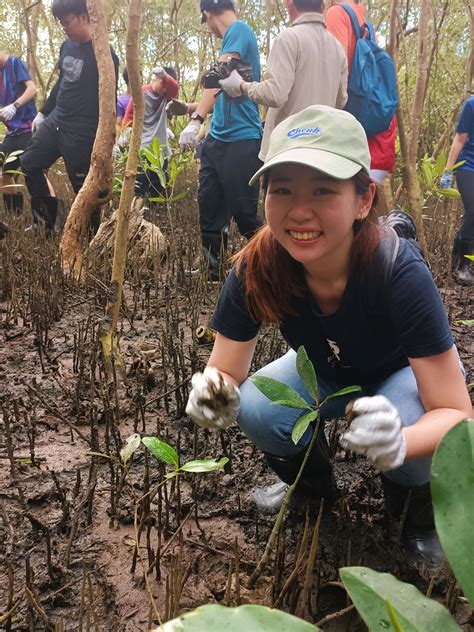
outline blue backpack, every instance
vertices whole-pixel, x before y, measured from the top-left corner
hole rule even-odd
[[[368,21],[361,27],[353,10],[349,5],[342,3],[340,5],[350,17],[357,40],[349,76],[348,87],[348,100],[344,109],[354,115],[364,128],[368,137],[372,136],[387,130],[397,109],[398,103],[398,97],[395,68],[394,64],[389,54],[378,46],[375,40],[373,25]],[[364,39],[364,31],[368,32]]]

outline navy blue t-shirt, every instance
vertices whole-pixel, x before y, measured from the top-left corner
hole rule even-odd
[[[468,138],[456,162],[465,161],[465,163],[458,169],[463,170],[474,171],[474,95],[465,101],[461,114],[456,130],[457,133],[468,133]]]
[[[309,293],[300,298],[294,298],[292,303],[297,315],[285,317],[280,326],[282,335],[290,347],[295,350],[303,344],[318,374],[343,386],[357,384],[363,386],[377,383],[409,364],[408,359],[435,355],[448,351],[453,344],[453,338],[438,291],[425,261],[408,241],[400,238],[400,248],[394,265],[389,289],[371,293],[370,301],[361,274],[350,275],[339,309],[332,315],[323,315]],[[218,332],[230,339],[238,341],[249,341],[257,335],[261,324],[252,319],[246,306],[243,282],[237,275],[234,267],[225,283],[210,325]]]
[[[41,110],[57,126],[68,131],[95,137],[99,116],[99,85],[98,70],[94,52],[92,42],[78,43],[67,39],[61,46],[58,65],[60,70],[60,75],[58,80]],[[118,59],[116,53],[111,49],[115,70],[115,78],[117,83],[118,75]]]

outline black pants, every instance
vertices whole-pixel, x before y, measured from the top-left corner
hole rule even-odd
[[[140,197],[147,195],[154,197],[161,197],[165,196],[166,190],[161,183],[159,175],[152,169],[156,168],[145,158],[141,158],[143,164],[138,166],[137,174],[134,187],[135,196]],[[169,173],[167,169],[168,165],[168,160],[165,160],[163,164],[163,174],[165,178],[165,182],[168,183],[169,179]]]
[[[203,145],[199,178],[199,191],[198,196],[201,232],[218,233],[225,228],[233,216],[241,234],[250,238],[263,222],[257,214],[259,185],[248,186],[248,183],[252,175],[259,169],[262,164],[258,157],[260,146],[260,140],[245,140],[226,143],[218,140],[208,135]]]
[[[21,167],[24,174],[27,186],[31,196],[50,196],[49,190],[44,172],[60,157],[63,158],[71,185],[75,193],[79,191],[83,184],[88,172],[95,135],[95,130],[93,136],[86,136],[62,129],[46,118],[34,135],[28,148],[20,158]]]
[[[20,167],[20,154],[6,164],[4,162],[12,152],[20,151],[25,151],[30,143],[32,136],[31,132],[25,132],[21,134],[7,134],[1,144],[0,142],[0,151],[3,155],[1,162],[6,175],[10,170],[17,171]]]
[[[474,240],[474,172],[463,169],[456,171],[456,180],[464,208],[464,212],[463,223],[460,228],[459,233],[460,238],[465,239]]]

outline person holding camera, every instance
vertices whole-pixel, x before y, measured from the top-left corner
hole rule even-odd
[[[262,82],[246,82],[238,71],[233,71],[231,75],[219,83],[222,88],[230,97],[248,96],[256,102],[268,107],[260,153],[260,159],[264,159],[268,146],[270,136],[274,127],[289,116],[311,105],[320,104],[342,109],[347,101],[347,61],[343,48],[327,30],[323,13],[323,0],[285,0],[292,27],[281,32],[276,38],[272,46]]]
[[[257,182],[250,187],[248,183],[252,174],[261,165],[258,156],[261,141],[262,129],[257,105],[246,96],[238,100],[228,98],[215,82],[215,87],[205,87],[200,101],[191,116],[191,121],[181,133],[179,141],[181,147],[194,148],[201,124],[213,107],[212,126],[202,148],[198,198],[202,247],[204,258],[204,264],[208,267],[210,279],[217,280],[219,276],[221,253],[226,248],[228,224],[233,216],[241,234],[249,239],[262,223],[257,213],[259,186]],[[258,81],[260,77],[260,62],[256,37],[251,28],[237,17],[233,3],[229,0],[201,0],[202,21],[206,23],[213,34],[222,40],[219,62],[228,63],[234,60],[240,60],[250,65],[253,79]]]

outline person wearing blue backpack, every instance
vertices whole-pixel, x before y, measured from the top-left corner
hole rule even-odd
[[[372,51],[378,49],[371,23],[367,20],[365,7],[356,0],[349,0],[334,5],[327,10],[325,18],[328,30],[342,45],[348,58],[349,76],[349,99],[345,109],[353,113],[363,126],[368,136],[368,143],[371,156],[371,179],[382,185],[386,177],[395,170],[395,143],[397,123],[395,113],[398,101],[393,64],[384,51],[380,52],[384,60],[382,70],[377,63],[367,65],[369,77],[361,77],[359,67],[359,55],[367,52],[366,46],[372,47]],[[371,103],[373,118],[365,124],[364,102],[354,94],[354,90],[366,86],[369,93],[373,92],[367,87],[372,83],[379,84],[388,88],[380,94],[381,100],[378,106]],[[378,69],[382,75],[382,81],[380,81],[373,69]],[[357,44],[362,37],[364,44]],[[371,39],[371,44],[367,44],[367,37]],[[370,49],[367,54],[372,58]],[[359,48],[365,48],[360,52]]]

